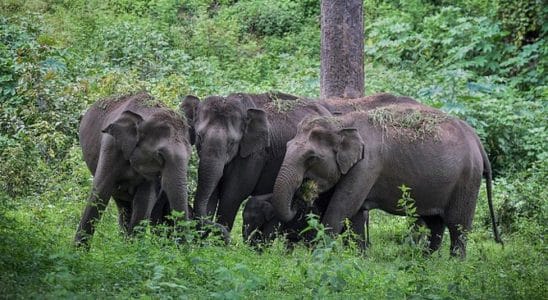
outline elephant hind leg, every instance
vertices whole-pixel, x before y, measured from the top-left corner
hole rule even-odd
[[[466,234],[469,229],[463,228],[462,224],[447,224],[450,235],[451,243],[450,248],[450,252],[451,256],[463,258],[467,257],[466,256]]]
[[[431,253],[439,249],[442,241],[445,229],[445,225],[443,219],[439,216],[424,216],[420,218],[425,222],[426,226],[430,231],[429,242],[429,252]]]
[[[451,242],[450,251],[451,256],[457,256],[464,259],[466,255],[466,235],[471,230],[478,190],[476,187],[466,189],[461,186],[460,188],[456,188],[454,196],[450,206],[445,210],[444,220],[449,230]],[[477,181],[480,182],[481,178]]]

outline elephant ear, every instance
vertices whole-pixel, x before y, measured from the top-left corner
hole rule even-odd
[[[272,205],[269,201],[264,201],[263,206],[263,211],[265,219],[267,222],[271,220],[275,217],[275,213],[274,209]]]
[[[143,120],[142,116],[138,114],[128,110],[126,110],[121,114],[119,118],[110,124],[101,131],[104,133],[106,133],[115,138],[116,144],[122,152],[125,159],[129,159],[130,156],[137,144],[139,137],[138,130],[138,126]]]
[[[260,203],[260,210],[266,222],[270,221],[271,220],[275,217],[275,213],[274,208],[271,203],[272,196],[272,192],[268,194],[261,195],[257,196],[254,196],[254,200]]]
[[[354,164],[355,164],[364,157],[364,144],[363,140],[358,132],[356,128],[344,128],[339,131],[340,142],[337,148],[336,155],[336,160],[339,168],[342,174],[346,174]]]
[[[196,116],[196,114],[200,101],[198,97],[191,95],[187,95],[183,100],[180,106],[181,111],[182,111],[186,118],[187,122],[189,126],[189,135],[191,144],[195,144],[196,135],[195,134],[194,124]]]
[[[247,110],[244,133],[240,144],[240,148],[239,152],[241,157],[245,158],[252,154],[252,153],[260,151],[270,146],[269,129],[270,125],[268,121],[266,113],[262,110],[253,108]]]

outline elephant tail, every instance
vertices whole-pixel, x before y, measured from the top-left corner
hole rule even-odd
[[[486,180],[486,184],[487,196],[490,213],[495,241],[499,244],[504,245],[497,228],[496,221],[493,204],[492,197],[492,171],[490,162],[483,146],[480,143],[480,148],[482,155],[484,169],[483,174]]]

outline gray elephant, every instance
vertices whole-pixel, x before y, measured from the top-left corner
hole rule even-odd
[[[295,243],[302,240],[310,241],[312,237],[306,236],[301,232],[308,227],[306,216],[310,213],[313,213],[319,216],[321,212],[317,205],[308,205],[300,199],[294,199],[295,203],[299,206],[296,216],[291,220],[287,222],[283,222],[276,217],[274,209],[271,203],[272,194],[265,194],[267,195],[252,196],[247,202],[242,213],[243,221],[242,233],[244,240],[248,242],[253,246],[271,241],[277,236],[284,236],[289,243]]]
[[[284,234],[289,242],[295,242],[304,239],[311,238],[302,236],[299,233],[307,227],[305,216],[312,211],[311,207],[301,206],[297,212],[297,216],[288,222],[283,222],[274,216],[274,209],[270,203],[271,195],[272,194],[250,197],[243,212],[243,227],[242,231],[244,240],[249,240],[251,244],[255,244],[271,240],[275,235]],[[339,115],[357,111],[365,111],[388,105],[406,103],[419,104],[413,98],[397,96],[385,93],[381,93],[370,96],[353,99],[343,99],[335,98],[318,101],[317,103],[323,106],[333,114]],[[368,210],[361,210],[355,215],[356,222],[353,222],[354,230],[360,238],[359,243],[362,248],[369,244],[369,225]],[[312,206],[314,212],[319,216],[323,215],[326,205],[321,204],[321,198]],[[365,234],[363,225],[365,221],[366,224],[367,234]],[[303,202],[299,197],[295,197],[294,201]]]
[[[482,176],[486,176],[488,200],[496,242],[501,242],[496,226],[492,205],[491,170],[487,156],[475,131],[463,121],[450,117],[438,110],[413,102],[379,107],[368,111],[354,112],[336,117],[324,117],[308,118],[299,125],[298,134],[288,143],[286,155],[275,183],[272,202],[278,217],[283,221],[291,220],[297,214],[292,205],[293,195],[304,179],[316,181],[320,192],[332,190],[333,194],[321,221],[332,234],[341,233],[344,219],[352,217],[360,208],[368,210],[378,208],[393,214],[403,215],[404,211],[397,205],[402,192],[397,188],[403,184],[411,188],[411,194],[415,202],[416,212],[431,231],[429,242],[430,252],[439,249],[445,227],[449,229],[451,241],[451,254],[464,257],[466,253],[465,236],[471,227]]]
[[[146,92],[97,102],[86,112],[80,123],[79,136],[85,162],[93,175],[93,187],[76,233],[75,240],[76,245],[87,245],[89,237],[93,236],[95,223],[100,217],[112,196],[118,206],[120,227],[131,235],[135,227],[142,220],[150,220],[154,223],[161,222],[168,211],[172,210],[183,213],[183,218],[188,218],[190,214],[187,199],[187,168],[189,156],[191,152],[188,133],[188,127],[181,116],[169,109],[159,104]],[[155,207],[158,198],[162,199]]]
[[[306,200],[297,192],[293,200],[296,207],[296,215],[289,221],[283,222],[276,216],[274,208],[271,202],[272,198],[272,194],[261,195],[250,197],[245,206],[242,214],[243,218],[243,224],[242,233],[244,241],[248,242],[253,246],[271,241],[278,236],[284,236],[286,240],[291,244],[301,241],[310,242],[315,236],[315,230],[303,231],[309,227],[307,216],[312,213],[316,215],[321,219],[326,209],[332,193],[328,192],[320,195],[311,203]],[[369,220],[368,211],[364,209],[360,209],[351,219],[352,230],[355,233],[356,241],[361,249],[365,249],[369,243]]]
[[[328,110],[314,102],[283,93],[248,94],[236,93],[226,97],[214,96],[207,97],[201,102],[195,97],[187,95],[181,106],[192,128],[191,137],[196,146],[200,160],[198,170],[198,184],[194,204],[196,218],[202,218],[216,214],[217,222],[231,229],[240,204],[249,196],[267,194],[271,192],[286,149],[286,144],[296,133],[298,123],[306,116],[330,115]]]

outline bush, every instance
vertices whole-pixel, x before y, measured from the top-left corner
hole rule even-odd
[[[507,179],[504,178],[497,182],[496,186],[500,205],[497,214],[500,224],[506,232],[516,232],[534,224],[546,224],[548,221],[548,203],[544,200],[548,198],[548,194],[546,190],[545,181],[548,176],[548,165],[547,160],[539,162],[526,170],[517,172]]]
[[[6,162],[2,166],[2,174],[0,178],[0,184],[11,196],[20,193],[30,193],[40,186],[40,162],[48,163],[62,160],[75,140],[79,113],[85,104],[75,99],[81,91],[69,88],[69,83],[73,78],[70,70],[74,59],[69,53],[51,46],[46,34],[41,29],[41,19],[32,16],[24,18],[0,19],[1,35],[2,44],[7,46],[1,47],[0,60],[2,88],[0,92],[0,127],[2,131],[0,137],[0,157]]]
[[[240,2],[233,7],[234,11],[238,18],[242,23],[241,27],[244,32],[258,36],[281,36],[290,32],[294,32],[298,31],[304,20],[304,16],[302,11],[297,3],[293,1],[272,1],[274,0],[261,1],[255,0],[251,1]]]
[[[545,23],[548,11],[547,7],[542,1],[534,0],[521,1],[499,0],[499,7],[497,14],[502,23],[504,30],[510,32],[510,36],[513,43],[518,47],[535,42],[544,36],[546,32]]]

